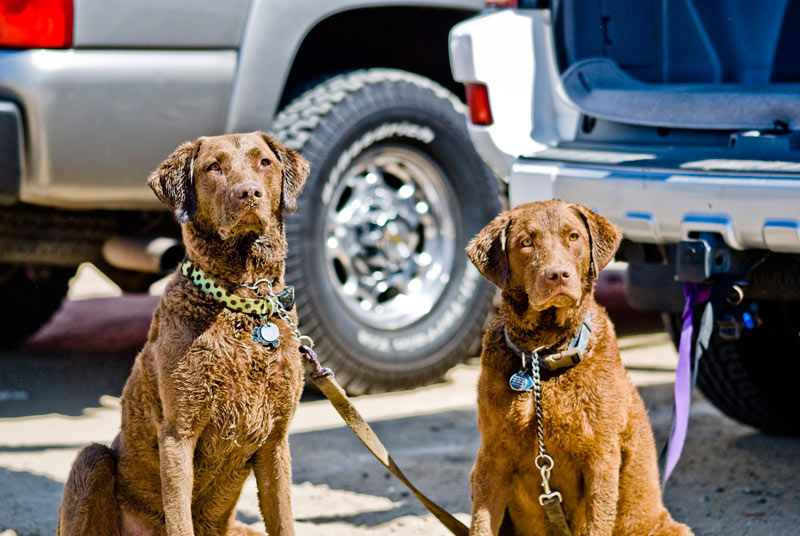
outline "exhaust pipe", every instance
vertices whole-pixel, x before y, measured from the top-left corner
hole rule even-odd
[[[178,240],[166,237],[151,237],[141,238],[119,237],[111,237],[105,241],[102,247],[102,253],[105,260],[112,266],[117,268],[141,272],[161,274],[169,272],[175,268],[184,256],[184,247]]]

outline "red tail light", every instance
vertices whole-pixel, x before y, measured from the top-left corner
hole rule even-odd
[[[72,42],[73,18],[73,0],[0,0],[0,48],[66,48],[71,46]]]
[[[519,0],[485,0],[486,7],[511,8],[518,8]]]
[[[489,100],[487,87],[483,84],[471,83],[465,84],[467,102],[470,113],[471,122],[476,125],[487,126],[492,124],[493,120]]]

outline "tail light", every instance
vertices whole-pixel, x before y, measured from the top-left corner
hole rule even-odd
[[[499,8],[517,8],[520,0],[485,0],[485,6],[488,8],[494,7]]]
[[[66,48],[71,46],[73,29],[73,0],[0,0],[0,48]]]
[[[467,104],[470,111],[470,118],[472,123],[476,125],[486,126],[491,125],[493,121],[488,94],[488,89],[484,84],[472,83],[465,84]]]

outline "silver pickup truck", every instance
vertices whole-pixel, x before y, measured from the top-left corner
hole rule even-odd
[[[436,380],[452,365],[475,352],[492,294],[462,253],[467,242],[500,208],[497,180],[476,154],[466,133],[462,88],[450,75],[446,36],[453,25],[484,8],[481,0],[71,0],[49,1],[21,0],[0,3],[0,302],[4,307],[0,344],[9,348],[39,327],[59,305],[78,263],[92,261],[125,291],[142,291],[182,259],[177,227],[146,186],[145,177],[182,141],[200,136],[260,129],[269,131],[308,158],[313,168],[296,213],[286,220],[290,250],[286,279],[296,286],[301,328],[316,340],[318,352],[352,393],[413,386]]]
[[[466,84],[471,114],[469,133],[482,159],[507,183],[511,205],[553,197],[585,203],[621,227],[625,237],[618,258],[627,262],[628,300],[637,308],[665,312],[669,328],[676,333],[683,304],[682,283],[710,285],[718,326],[699,365],[698,384],[707,397],[730,416],[770,432],[800,434],[796,388],[800,378],[800,55],[800,2],[752,2],[748,0],[639,0],[498,0],[491,3],[513,8],[490,11],[456,25],[449,38],[454,79]]]

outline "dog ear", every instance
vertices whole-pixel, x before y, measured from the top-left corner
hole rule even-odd
[[[578,204],[572,205],[577,211],[587,229],[589,235],[591,255],[590,271],[592,278],[597,278],[599,271],[603,269],[613,258],[620,244],[622,237],[622,233],[619,228],[584,205]]]
[[[511,223],[511,219],[507,212],[497,216],[478,233],[469,243],[466,249],[468,257],[486,279],[502,289],[504,286],[509,273],[509,267],[506,246],[508,231]]]
[[[186,223],[192,220],[196,209],[196,202],[194,188],[193,167],[194,161],[199,151],[201,140],[183,142],[149,177],[147,182],[158,198],[172,212],[179,223]]]
[[[284,206],[284,210],[289,213],[295,212],[297,207],[296,201],[302,190],[309,174],[310,168],[308,161],[297,152],[291,149],[285,147],[270,136],[264,133],[260,133],[263,138],[270,148],[277,156],[281,162],[283,179],[282,190],[282,202]]]

